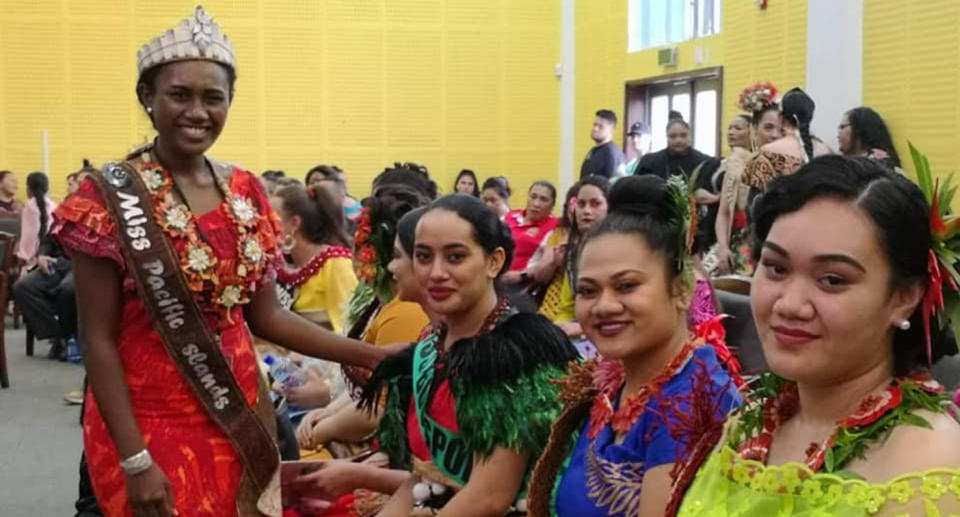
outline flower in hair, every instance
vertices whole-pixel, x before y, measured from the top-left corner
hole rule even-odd
[[[908,141],[909,147],[917,175],[919,186],[930,205],[930,228],[933,246],[928,252],[927,290],[921,304],[928,362],[932,363],[933,359],[930,324],[931,318],[937,314],[941,327],[960,315],[960,271],[956,268],[960,257],[960,216],[950,213],[950,207],[957,187],[952,184],[952,175],[948,176],[941,188],[940,179],[934,179],[929,160]]]
[[[738,105],[743,111],[752,112],[756,112],[761,111],[767,107],[776,104],[776,99],[778,92],[777,88],[770,82],[758,82],[742,90],[738,99]]]

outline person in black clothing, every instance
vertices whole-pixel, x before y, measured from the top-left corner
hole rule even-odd
[[[721,162],[716,158],[707,155],[692,148],[690,134],[690,127],[683,119],[675,118],[669,121],[667,127],[668,147],[660,151],[644,155],[637,166],[635,175],[651,174],[666,179],[673,175],[683,176],[685,180],[689,181],[694,171],[702,164],[694,185],[690,187],[695,189],[695,197],[699,207],[699,227],[694,246],[694,252],[706,251],[716,240],[714,225],[719,197],[713,178]]]
[[[596,117],[591,129],[591,138],[597,143],[587,154],[581,167],[581,180],[594,174],[609,178],[625,175],[624,156],[622,151],[612,140],[617,124],[617,115],[612,111],[603,109],[596,112]]]
[[[49,233],[41,239],[38,249],[36,266],[27,274],[16,282],[13,287],[14,298],[26,322],[36,339],[50,339],[54,341],[50,351],[50,358],[62,358],[65,351],[65,341],[77,334],[77,313],[72,263],[65,255],[58,242]]]

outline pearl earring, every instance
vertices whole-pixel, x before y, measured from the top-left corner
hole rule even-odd
[[[148,114],[152,114],[153,110],[152,107],[146,107],[146,110]]]
[[[911,324],[909,320],[903,320],[896,326],[898,326],[900,330],[906,331],[910,329],[911,328]]]

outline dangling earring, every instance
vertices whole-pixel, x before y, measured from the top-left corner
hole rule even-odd
[[[910,321],[905,319],[900,322],[897,326],[900,330],[906,331],[910,329],[911,325]]]
[[[283,253],[290,254],[295,247],[297,243],[296,238],[291,234],[285,234],[284,239],[282,246]]]

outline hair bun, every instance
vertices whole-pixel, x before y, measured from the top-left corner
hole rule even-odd
[[[667,222],[675,211],[667,181],[655,175],[642,175],[623,178],[613,184],[608,196],[609,214],[641,217],[648,216],[658,222]]]

